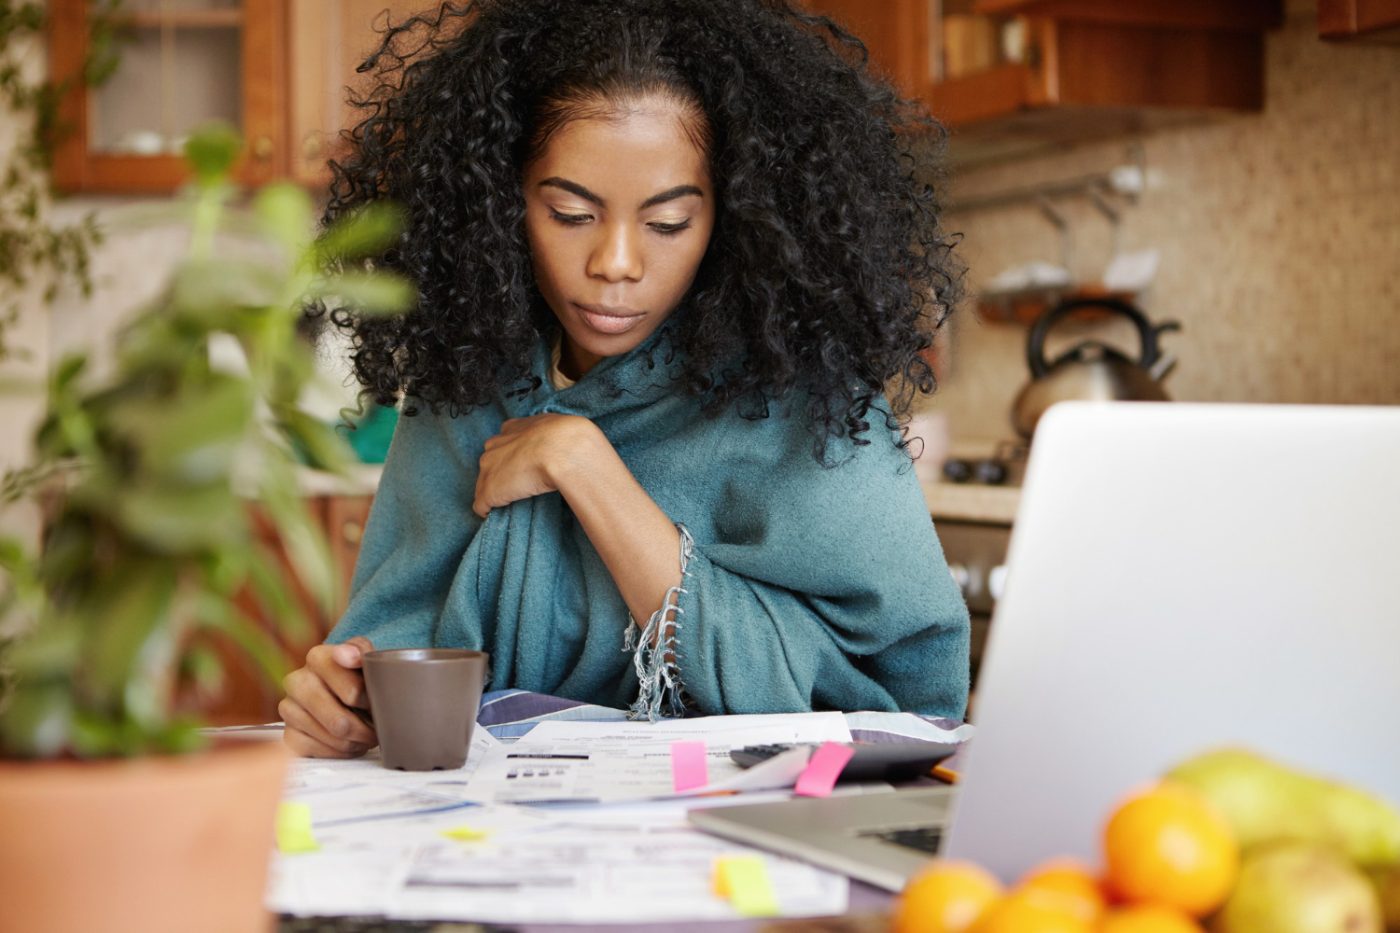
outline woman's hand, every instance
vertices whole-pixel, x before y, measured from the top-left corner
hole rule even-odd
[[[482,455],[472,511],[483,517],[493,508],[547,492],[559,492],[606,565],[630,612],[641,627],[663,603],[668,589],[680,582],[679,534],[671,520],[640,485],[601,430],[587,418],[552,413],[504,421],[500,433],[488,440]]]
[[[583,417],[550,413],[505,421],[497,435],[487,440],[480,463],[472,511],[484,518],[491,509],[548,492],[560,491],[564,476],[569,472],[586,471],[613,451],[605,436],[591,421]]]
[[[285,724],[284,741],[296,755],[316,758],[357,758],[377,744],[375,732],[350,707],[365,708],[368,704],[361,667],[363,654],[374,649],[369,639],[357,636],[339,645],[322,644],[312,648],[307,655],[306,666],[287,675],[283,682],[286,695],[277,708]]]

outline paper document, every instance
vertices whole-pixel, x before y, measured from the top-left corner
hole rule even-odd
[[[840,914],[846,910],[849,884],[844,877],[695,832],[685,821],[685,803],[667,803],[560,811],[489,805],[454,813],[427,814],[380,823],[355,822],[317,831],[320,852],[278,858],[268,901],[270,909],[293,914],[373,914],[396,918],[516,923],[533,922],[612,923],[738,919],[736,906],[713,893],[711,880],[716,859],[736,854],[763,858],[782,917]]]
[[[468,798],[482,802],[509,803],[571,802],[610,803],[678,796],[673,783],[671,748],[676,741],[704,742],[709,783],[682,792],[686,795],[791,787],[807,763],[810,751],[798,748],[745,771],[729,758],[730,750],[754,744],[848,742],[852,737],[841,712],[770,715],[738,715],[662,721],[657,723],[553,721],[542,722],[514,744],[498,746],[485,756],[468,789]]]
[[[287,800],[311,804],[313,808],[313,827],[319,832],[324,826],[353,821],[369,821],[476,806],[468,792],[469,781],[476,770],[502,744],[484,728],[475,728],[466,761],[460,769],[422,772],[407,772],[384,768],[377,748],[358,759],[295,759],[289,774],[285,794]]]
[[[308,810],[315,850],[276,855],[267,899],[271,910],[298,915],[374,915],[392,918],[505,923],[668,923],[740,919],[753,899],[720,896],[713,888],[714,868],[721,858],[761,869],[753,874],[768,881],[777,917],[838,915],[846,910],[849,885],[845,877],[701,833],[685,822],[686,809],[738,801],[708,794],[745,790],[755,799],[786,799],[812,752],[800,747],[743,770],[728,757],[731,749],[754,744],[850,742],[853,730],[866,741],[894,737],[962,739],[970,727],[922,720],[904,713],[832,713],[719,716],[648,723],[544,720],[509,745],[478,726],[465,765],[456,771],[404,772],[384,768],[377,751],[353,760],[300,759],[291,770],[285,799]],[[705,784],[693,788],[676,774],[704,774]],[[677,766],[673,746],[686,755]],[[844,786],[838,794],[869,789]]]

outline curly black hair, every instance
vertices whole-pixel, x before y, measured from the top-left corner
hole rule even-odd
[[[330,318],[350,334],[354,369],[367,394],[386,406],[406,398],[405,415],[421,404],[456,415],[483,405],[499,392],[534,388],[529,366],[533,345],[558,326],[535,285],[525,231],[521,170],[576,109],[660,91],[702,115],[698,141],[707,149],[716,195],[716,221],[708,251],[676,316],[673,334],[683,365],[678,388],[698,396],[711,414],[733,405],[746,417],[766,417],[773,402],[805,409],[819,459],[833,436],[865,444],[872,411],[894,428],[917,395],[935,390],[934,374],[923,353],[954,304],[960,279],[952,238],[940,229],[935,191],[923,180],[915,151],[938,152],[943,128],[868,70],[864,45],[830,20],[803,12],[785,0],[474,0],[384,25],[382,44],[357,69],[372,79],[351,101],[364,115],[341,139],[347,154],[330,163],[333,177],[324,225],[375,200],[393,200],[406,211],[407,227],[395,245],[370,263],[403,273],[418,286],[416,308],[389,319],[338,308]]]

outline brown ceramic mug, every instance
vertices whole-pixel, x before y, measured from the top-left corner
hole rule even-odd
[[[486,653],[462,649],[397,649],[371,651],[363,656],[363,668],[373,724],[379,740],[384,767],[414,771],[460,768],[464,764],[479,706],[489,658]]]

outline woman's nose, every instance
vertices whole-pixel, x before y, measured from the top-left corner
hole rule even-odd
[[[643,272],[643,263],[635,232],[625,223],[604,227],[603,237],[591,254],[587,271],[591,277],[597,277],[612,282],[628,280],[640,280]]]

